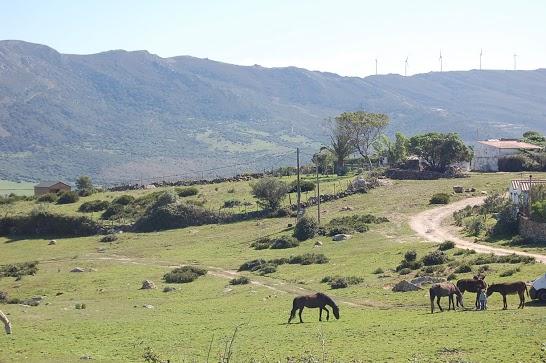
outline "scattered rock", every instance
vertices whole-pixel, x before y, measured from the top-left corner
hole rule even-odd
[[[50,240],[48,244],[49,245],[56,245],[57,241],[55,240]]]
[[[350,239],[352,236],[353,235],[345,234],[337,234],[332,237],[333,242],[334,241],[341,241]]]
[[[394,292],[400,292],[417,291],[422,289],[420,287],[405,280],[402,280],[393,287],[392,290]]]
[[[154,282],[150,280],[145,280],[142,282],[142,286],[141,289],[156,289],[156,286]]]
[[[34,307],[40,305],[40,304],[43,300],[43,297],[41,296],[35,296],[31,298],[23,301],[22,300],[21,304]]]
[[[0,291],[0,302],[3,302],[8,300],[8,293],[3,291]]]
[[[323,243],[320,241],[316,241],[314,245],[314,247],[322,247]]]
[[[154,309],[154,306],[149,304],[146,304],[142,306],[145,308],[148,309]]]
[[[80,359],[81,360],[90,360],[94,359],[92,357],[88,355],[83,355],[85,356],[81,356]]]
[[[410,281],[410,283],[420,287],[421,286],[423,285],[436,283],[443,282],[447,281],[446,278],[441,277],[427,276],[420,276]]]
[[[71,270],[69,271],[73,273],[78,273],[85,272],[85,269],[84,269],[80,267],[76,267]]]
[[[481,191],[482,196],[483,195],[487,195],[489,193],[486,191]]]
[[[167,293],[168,292],[176,291],[176,288],[171,286],[166,286],[163,290],[163,292]]]
[[[462,186],[453,186],[453,191],[456,193],[463,193],[464,191],[464,187]]]
[[[342,211],[353,211],[354,209],[354,208],[350,206],[347,206],[343,207],[339,210]]]
[[[55,296],[60,296],[64,294],[63,292],[57,292]]]

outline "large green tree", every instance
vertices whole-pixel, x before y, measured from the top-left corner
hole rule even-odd
[[[329,148],[335,159],[335,172],[339,175],[344,175],[346,172],[345,165],[345,161],[351,154],[354,150],[354,148],[350,134],[345,122],[338,117],[337,118],[329,120],[330,130],[330,146]]]
[[[445,172],[449,166],[454,163],[461,162],[470,161],[473,155],[472,150],[464,144],[458,134],[454,133],[437,133],[433,132],[414,136],[409,139],[409,152],[418,156],[427,162],[431,170]]]
[[[394,142],[385,135],[381,135],[378,139],[373,146],[376,153],[377,157],[382,158],[386,158],[390,165],[395,165],[404,162],[407,158],[408,154],[407,150],[409,145],[409,140],[406,136],[399,132],[397,132],[395,136]]]
[[[358,111],[354,112],[347,112],[343,113],[336,118],[343,126],[347,131],[351,139],[353,145],[361,156],[366,159],[371,170],[372,164],[370,154],[373,145],[378,139],[389,123],[389,117],[384,114],[364,112],[365,111]]]
[[[86,196],[91,195],[94,191],[94,186],[93,186],[91,178],[88,176],[81,176],[79,177],[78,177],[75,184],[76,184],[76,189],[81,196]]]

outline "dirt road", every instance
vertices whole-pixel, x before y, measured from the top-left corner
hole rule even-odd
[[[465,248],[472,249],[480,253],[492,253],[496,255],[508,255],[514,253],[519,255],[535,257],[538,262],[546,264],[546,256],[544,255],[530,253],[504,248],[500,248],[479,244],[463,239],[452,232],[448,226],[442,226],[444,220],[452,215],[456,211],[462,209],[468,205],[478,205],[484,202],[485,197],[473,197],[443,206],[431,209],[420,213],[412,217],[410,221],[411,228],[419,235],[429,241],[434,242],[442,242],[448,240],[455,242],[456,246],[460,248]]]

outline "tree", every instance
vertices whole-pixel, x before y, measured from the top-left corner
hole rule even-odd
[[[271,177],[267,177],[261,179],[257,182],[251,185],[252,193],[259,201],[258,204],[265,208],[273,210],[279,209],[282,201],[285,197],[289,190],[289,186],[285,183],[276,178]]]
[[[546,146],[546,138],[540,133],[536,131],[528,131],[523,134],[523,141],[533,144],[541,146]]]
[[[314,154],[312,158],[312,160],[313,164],[317,165],[319,173],[324,174],[326,173],[328,166],[332,163],[333,157],[332,152],[327,148],[323,147],[319,152]]]
[[[448,133],[446,134],[434,132],[411,137],[409,141],[410,146],[409,151],[419,157],[423,159],[429,164],[429,168],[434,171],[445,172],[449,166],[454,163],[469,161],[472,159],[472,150],[464,144],[457,133]]]
[[[89,195],[93,193],[94,189],[91,178],[88,176],[81,176],[77,178],[76,183],[76,189],[81,196],[85,196]]]
[[[370,149],[385,129],[389,122],[388,116],[384,114],[372,113],[361,111],[355,112],[345,112],[336,118],[347,130],[353,145],[362,157],[364,157],[368,162],[370,169],[372,168],[372,164],[370,156]]]
[[[377,140],[373,145],[375,151],[378,158],[386,158],[389,164],[393,165],[401,163],[407,159],[407,150],[409,142],[408,138],[398,131],[395,136],[395,142],[391,141],[387,136],[383,134],[379,136]]]
[[[344,175],[346,172],[344,162],[350,155],[354,149],[349,131],[344,122],[337,118],[333,120],[329,120],[330,126],[330,149],[335,159],[335,171],[337,175]]]

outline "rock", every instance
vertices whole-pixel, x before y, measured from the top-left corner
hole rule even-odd
[[[339,210],[342,211],[353,211],[354,209],[355,208],[348,206],[344,206],[346,207],[343,207]]]
[[[78,273],[85,272],[85,269],[78,267],[76,267],[71,270],[69,271],[73,273]]]
[[[346,234],[337,234],[332,237],[333,242],[334,241],[341,241],[350,239],[353,236]]]
[[[90,360],[94,359],[92,357],[88,355],[83,355],[85,356],[81,356],[80,359],[81,360]]]
[[[23,301],[22,300],[21,304],[34,307],[40,305],[40,304],[43,300],[43,297],[41,296],[35,296],[31,298]]]
[[[145,308],[150,309],[154,309],[154,306],[149,304],[146,304],[142,306]]]
[[[48,244],[49,245],[56,245],[57,241],[55,240],[50,240]]]
[[[168,292],[176,291],[176,288],[171,286],[166,286],[163,290],[163,292],[167,293]]]
[[[463,193],[464,191],[464,187],[462,186],[453,186],[453,191],[456,193]]]
[[[149,280],[145,280],[142,282],[142,286],[141,289],[155,289],[156,287],[155,283],[153,281]]]
[[[8,300],[8,293],[3,291],[0,291],[0,302],[4,302]]]
[[[482,196],[483,195],[487,195],[489,193],[486,191],[481,191]]]
[[[349,186],[349,190],[354,191],[359,191],[366,192],[368,189],[368,183],[361,175],[353,180]]]
[[[441,277],[427,276],[420,276],[410,281],[410,283],[420,287],[421,286],[423,285],[436,283],[443,282],[447,281],[446,278]]]
[[[56,296],[60,296],[64,294],[63,292],[58,292],[54,295]]]
[[[413,284],[405,280],[402,280],[393,287],[392,290],[394,292],[400,292],[417,291],[422,289],[418,286]]]
[[[323,243],[320,241],[316,241],[314,245],[314,247],[322,247]]]

